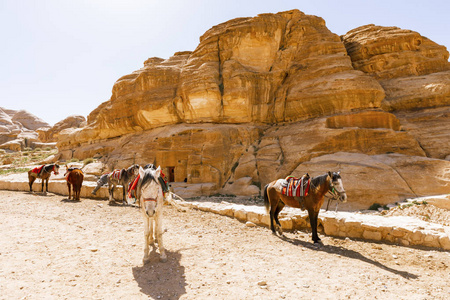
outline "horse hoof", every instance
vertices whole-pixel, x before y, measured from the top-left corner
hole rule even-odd
[[[145,258],[144,257],[143,262],[144,265],[150,262],[150,258]]]
[[[163,256],[165,257],[160,257],[160,262],[164,263],[167,262],[167,257]]]

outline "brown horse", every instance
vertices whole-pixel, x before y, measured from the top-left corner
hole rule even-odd
[[[312,230],[312,238],[314,243],[318,243],[320,240],[317,233],[318,215],[324,201],[324,196],[329,192],[339,198],[341,202],[347,202],[347,196],[343,186],[341,177],[339,172],[328,173],[311,179],[309,193],[303,198],[284,195],[282,193],[282,185],[285,181],[285,179],[279,179],[266,185],[264,189],[264,201],[266,209],[270,215],[270,228],[275,235],[277,230],[281,236],[282,234],[281,224],[278,219],[278,215],[285,205],[297,208],[306,209],[308,212],[310,223]]]
[[[48,192],[48,183],[51,172],[54,172],[56,176],[57,175],[59,174],[59,170],[60,166],[59,165],[55,163],[56,164],[50,164],[41,166],[28,171],[28,176],[29,182],[30,192],[32,192],[32,185],[37,178],[40,178],[42,181],[42,192],[44,192],[44,182],[45,180],[46,188],[46,192]]]
[[[69,167],[64,175],[66,178],[68,189],[68,195],[69,193],[68,199],[71,200],[71,185],[73,188],[73,196],[72,200],[80,201],[80,195],[82,184],[84,177],[82,170],[73,167],[71,168]]]

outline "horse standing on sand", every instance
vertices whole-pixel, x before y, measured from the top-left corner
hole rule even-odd
[[[44,180],[45,182],[46,188],[46,192],[48,192],[48,182],[52,172],[56,175],[58,175],[60,166],[59,165],[55,163],[55,164],[42,165],[41,167],[37,167],[33,169],[28,171],[28,176],[29,182],[30,192],[32,192],[32,186],[34,182],[37,178],[41,179],[42,183],[42,192],[44,192]]]
[[[136,194],[140,204],[142,215],[144,219],[144,252],[143,263],[145,264],[149,262],[149,246],[155,247],[155,238],[158,245],[160,256],[160,261],[164,263],[167,259],[164,249],[162,235],[163,235],[162,224],[162,213],[164,202],[163,190],[158,179],[161,175],[159,166],[156,170],[149,168],[144,170],[141,166],[139,169],[139,181],[136,188]]]
[[[71,187],[73,187],[73,196],[72,200],[80,201],[80,195],[82,184],[84,177],[83,171],[78,168],[70,167],[68,167],[66,172],[64,175],[66,178],[68,189],[68,199],[71,200]]]
[[[286,179],[279,179],[266,185],[264,189],[264,201],[267,212],[270,214],[270,228],[275,235],[276,231],[281,235],[282,235],[281,225],[278,219],[278,215],[285,205],[292,207],[304,209],[308,210],[309,219],[312,231],[312,238],[315,244],[321,241],[317,234],[318,216],[320,209],[324,202],[324,196],[329,192],[342,202],[347,202],[347,196],[343,186],[341,177],[339,172],[329,172],[326,174],[318,176],[311,179],[310,184],[309,193],[302,198],[294,196],[289,196],[282,194],[283,184]]]
[[[114,188],[118,185],[122,185],[123,189],[123,197],[122,201],[125,206],[127,203],[125,194],[128,187],[129,182],[131,182],[139,173],[139,165],[135,164],[126,169],[119,170],[115,170],[108,175],[109,202],[111,205],[115,201],[113,197]]]

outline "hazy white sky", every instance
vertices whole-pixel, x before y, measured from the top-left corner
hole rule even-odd
[[[25,109],[52,125],[70,115],[87,115],[101,103],[109,99],[114,82],[119,78],[142,67],[145,60],[154,56],[168,58],[176,52],[195,49],[202,34],[213,26],[237,17],[252,17],[262,13],[275,13],[287,10],[298,9],[306,13],[324,18],[329,29],[340,36],[353,28],[371,23],[384,26],[394,26],[415,31],[450,49],[450,0],[379,0],[375,1],[355,0],[302,1],[280,0],[103,0],[0,0],[0,106],[12,109]]]

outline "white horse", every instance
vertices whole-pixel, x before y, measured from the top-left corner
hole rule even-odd
[[[151,168],[145,169],[139,166],[139,174],[140,178],[136,190],[136,198],[139,199],[141,210],[144,220],[144,238],[145,242],[143,263],[145,264],[149,262],[149,246],[155,247],[155,238],[158,245],[160,256],[160,261],[164,263],[167,259],[164,249],[162,235],[163,235],[162,224],[162,213],[164,202],[164,198],[161,185],[158,180],[160,176],[160,166],[155,170]]]

